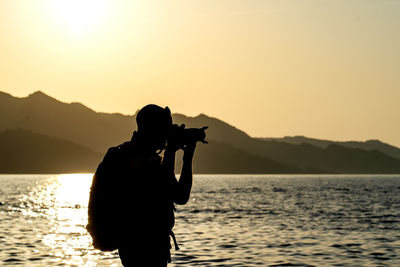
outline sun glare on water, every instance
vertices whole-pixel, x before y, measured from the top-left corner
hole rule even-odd
[[[69,31],[74,34],[78,35],[82,35],[91,31],[96,30],[97,27],[106,20],[106,14],[109,9],[108,5],[109,1],[99,0],[52,0],[51,4],[54,14]]]
[[[98,258],[95,251],[91,250],[91,239],[86,231],[85,227],[87,223],[87,206],[92,174],[66,174],[64,175],[59,175],[49,180],[45,190],[40,194],[44,205],[48,206],[48,211],[46,215],[50,223],[50,228],[47,234],[42,237],[43,243],[52,248],[51,255],[62,259],[62,262],[68,265],[89,266],[96,266],[93,262]]]

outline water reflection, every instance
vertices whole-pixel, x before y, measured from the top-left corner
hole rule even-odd
[[[90,246],[90,240],[86,233],[85,226],[87,222],[86,207],[88,198],[91,174],[71,174],[69,175],[62,175],[58,176],[47,186],[47,190],[44,190],[42,198],[49,207],[47,214],[50,222],[51,228],[48,234],[43,237],[43,243],[56,251],[54,252],[56,257],[65,257],[68,259],[66,264],[83,264],[82,255],[85,249]]]
[[[39,183],[23,201],[20,202],[27,207],[23,208],[25,215],[36,217],[36,216],[43,217],[48,220],[48,228],[41,237],[43,244],[49,247],[49,257],[54,262],[58,262],[64,265],[91,266],[95,266],[99,259],[103,258],[116,259],[115,253],[102,253],[101,255],[92,249],[91,243],[91,239],[85,228],[87,221],[87,207],[92,175],[93,174],[65,174],[51,177],[50,177],[43,183]],[[108,262],[109,266],[117,265],[114,260],[114,263]]]
[[[172,251],[173,262],[170,266],[341,266],[400,266],[400,176],[273,176],[210,176],[195,176],[191,202],[187,205],[178,207],[175,232],[181,251]],[[84,228],[87,222],[87,206],[92,174],[73,175],[0,175],[0,253],[0,265],[51,266],[121,266],[117,253],[105,253],[92,249],[90,237]]]

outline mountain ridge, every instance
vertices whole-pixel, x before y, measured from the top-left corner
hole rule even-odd
[[[85,147],[74,143],[57,138],[35,133],[20,128],[15,130],[7,130],[0,133],[0,173],[15,174],[29,173],[32,174],[51,174],[71,172],[93,172],[102,157],[101,153],[96,152]]]
[[[400,159],[400,149],[397,147],[386,143],[376,139],[371,139],[364,141],[335,141],[322,139],[312,138],[299,135],[295,136],[286,136],[282,138],[257,138],[259,139],[269,141],[279,141],[294,144],[308,143],[320,147],[325,148],[332,144],[338,144],[347,147],[356,148],[360,148],[369,151],[374,150],[378,150],[390,156]]]
[[[204,150],[201,156],[204,166],[197,165],[196,169],[208,172],[214,163],[206,160],[211,159],[218,162],[218,157],[211,157],[219,153],[225,157],[221,161],[221,165],[226,166],[218,169],[214,165],[214,171],[230,172],[229,165],[224,163],[231,161],[243,167],[235,171],[246,173],[246,167],[240,164],[239,158],[247,163],[249,170],[256,172],[302,173],[306,172],[331,173],[355,172],[366,173],[400,173],[400,159],[387,153],[400,153],[400,149],[378,141],[358,142],[337,143],[333,141],[316,139],[306,137],[288,138],[253,138],[243,131],[219,119],[202,114],[192,117],[176,113],[172,116],[175,124],[184,124],[188,127],[196,127],[209,126],[207,137],[212,143],[207,151],[206,146],[199,145],[199,151]],[[26,97],[18,98],[6,93],[0,92],[0,132],[7,130],[24,129],[35,133],[54,137],[80,145],[102,154],[111,146],[115,146],[130,139],[133,132],[136,128],[135,115],[125,115],[118,113],[107,113],[97,112],[80,103],[65,103],[51,97],[39,90]],[[258,163],[252,167],[252,160]],[[271,168],[262,168],[263,164]],[[337,157],[344,160],[338,162]],[[229,152],[236,157],[230,157]],[[380,152],[375,154],[374,150]]]
[[[94,172],[104,155],[83,146],[71,142],[21,129],[7,130],[0,133],[0,173],[16,174],[31,173],[49,173],[53,174],[57,173],[76,172]],[[271,173],[300,173],[300,169],[289,165],[280,163],[265,157],[256,156],[234,148],[228,145],[210,141],[207,146],[199,146],[193,166],[195,173],[210,173],[261,174],[266,172]],[[180,170],[181,162],[177,161],[177,170]]]

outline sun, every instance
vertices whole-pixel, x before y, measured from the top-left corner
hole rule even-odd
[[[51,3],[54,14],[57,18],[70,32],[74,34],[79,35],[85,34],[92,30],[96,30],[97,27],[104,21],[106,13],[108,9],[108,5],[109,1],[103,0],[52,0]]]

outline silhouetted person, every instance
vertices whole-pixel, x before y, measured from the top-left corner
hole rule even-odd
[[[204,141],[205,134],[203,129],[192,129],[203,133],[201,138],[186,138],[184,126],[173,125],[170,110],[154,105],[147,105],[138,112],[136,118],[138,130],[134,132],[131,141],[124,143],[118,147],[110,148],[103,161],[99,166],[93,179],[89,204],[89,220],[88,229],[93,238],[95,247],[104,250],[113,250],[117,247],[123,266],[146,266],[151,267],[166,266],[171,259],[170,254],[170,237],[172,237],[176,249],[178,249],[172,229],[174,225],[174,204],[186,204],[189,198],[192,185],[192,160],[196,145],[196,141]],[[179,181],[175,178],[175,152],[180,149],[184,149],[183,164]],[[102,241],[97,241],[96,235],[102,235]],[[164,150],[163,159],[158,155]],[[105,244],[100,244],[105,240]]]

